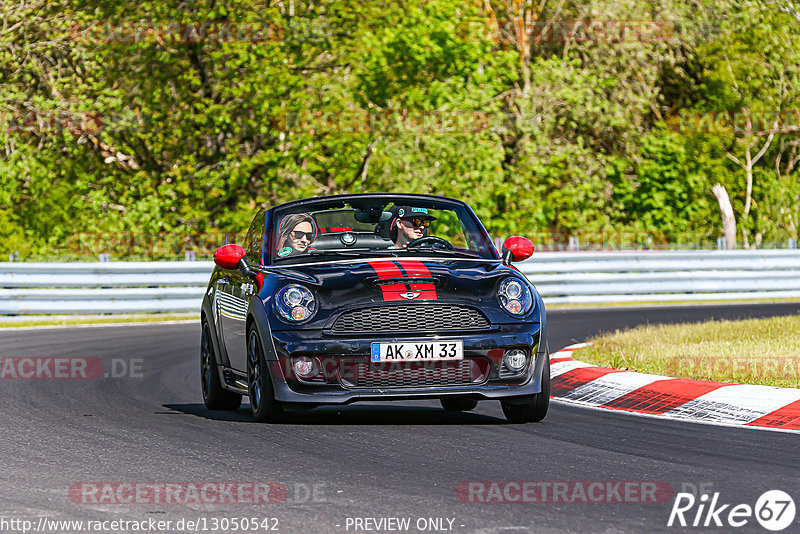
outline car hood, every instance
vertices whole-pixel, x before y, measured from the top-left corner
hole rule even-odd
[[[300,283],[313,290],[318,300],[319,310],[309,326],[323,327],[324,323],[345,309],[386,304],[391,305],[436,301],[469,305],[482,309],[492,322],[515,322],[512,318],[500,308],[497,297],[497,287],[501,279],[510,276],[524,277],[515,269],[505,266],[500,261],[463,259],[382,258],[343,263],[335,262],[271,268],[273,284],[262,292],[266,305],[273,294],[288,283]]]

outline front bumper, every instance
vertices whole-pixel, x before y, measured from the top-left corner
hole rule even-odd
[[[374,336],[367,338],[363,336],[346,338],[325,336],[321,331],[297,330],[272,332],[270,366],[276,399],[284,403],[313,405],[328,404],[345,404],[360,401],[427,399],[454,396],[482,399],[504,399],[535,394],[541,392],[541,378],[544,358],[548,357],[540,340],[542,332],[539,323],[498,324],[489,332],[440,335]],[[376,378],[369,360],[372,342],[395,342],[435,340],[463,340],[465,366],[471,365],[473,383],[436,383],[436,379],[409,385],[408,380],[399,381],[361,380],[360,373],[368,372],[371,378]],[[509,348],[524,348],[532,355],[527,366],[519,375],[501,374],[503,351]],[[319,363],[320,373],[313,379],[300,379],[291,370],[291,360],[300,356],[309,356]],[[380,387],[370,387],[377,382]],[[437,376],[436,370],[428,368]]]

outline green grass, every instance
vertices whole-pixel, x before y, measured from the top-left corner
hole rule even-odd
[[[187,314],[138,314],[71,316],[34,316],[12,321],[0,319],[0,328],[6,328],[40,326],[77,325],[115,323],[128,323],[174,321],[196,321],[200,319],[198,313],[191,313]]]
[[[800,387],[800,315],[736,321],[714,321],[690,324],[643,326],[629,330],[606,334],[591,340],[592,345],[578,351],[573,355],[576,359],[603,366],[618,369],[685,378],[786,387]]]

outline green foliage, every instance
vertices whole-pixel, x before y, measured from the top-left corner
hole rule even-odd
[[[662,128],[654,130],[642,140],[639,152],[626,167],[616,165],[608,175],[614,185],[614,199],[618,202],[619,210],[617,220],[630,225],[639,224],[646,231],[653,234],[679,235],[699,228],[713,233],[713,227],[703,228],[698,222],[712,220],[717,209],[709,192],[711,186],[702,166],[692,155],[679,134]]]
[[[0,46],[0,253],[19,250],[22,257],[62,253],[86,234],[113,233],[128,235],[221,235],[246,229],[253,209],[307,196],[364,191],[426,192],[462,198],[471,204],[494,235],[520,234],[562,243],[572,234],[591,244],[621,231],[673,243],[691,235],[712,236],[720,233],[720,216],[710,189],[717,181],[728,187],[738,218],[745,206],[745,175],[729,156],[741,157],[749,142],[756,152],[765,141],[763,131],[747,136],[733,129],[710,133],[693,131],[677,118],[682,113],[800,110],[800,23],[768,2],[658,0],[654,2],[540,2],[429,0],[357,3],[343,0],[300,0],[264,3],[236,0],[202,4],[143,1],[53,0],[46,2],[4,4]],[[752,211],[740,224],[758,240],[781,241],[798,233],[797,131],[781,129],[755,167]],[[671,29],[666,34],[588,39],[557,32],[544,40],[523,38],[540,34],[545,24],[581,21],[659,21]],[[202,38],[191,32],[204,25],[213,30]],[[148,247],[135,245],[133,253],[146,255]],[[233,31],[232,39],[218,33],[221,27]]]

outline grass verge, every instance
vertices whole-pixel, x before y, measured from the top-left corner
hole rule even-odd
[[[189,314],[141,314],[107,315],[67,316],[39,316],[23,317],[12,320],[4,320],[0,317],[0,329],[7,328],[42,326],[76,325],[118,323],[160,322],[165,321],[184,321],[199,320],[199,313],[191,313]]]
[[[683,378],[800,388],[800,315],[736,321],[712,321],[700,323],[671,325],[650,325],[603,335],[591,340],[593,344],[575,353],[576,359],[606,367]]]

